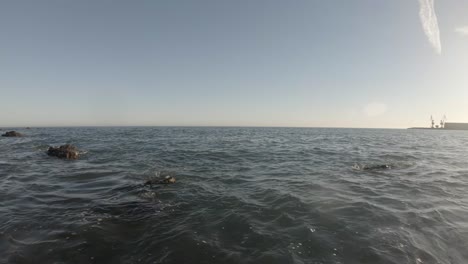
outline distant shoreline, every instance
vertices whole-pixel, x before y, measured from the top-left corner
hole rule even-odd
[[[188,125],[187,126],[181,125],[133,125],[102,125],[88,126],[84,125],[85,126],[24,126],[0,126],[0,129],[8,129],[45,128],[152,128],[150,127],[159,128],[301,128],[308,129],[306,128],[323,129],[377,129],[400,130],[408,129],[404,127],[397,128],[361,127],[318,127],[288,126],[208,126],[198,125],[200,126],[192,125],[194,126]]]
[[[467,131],[468,129],[459,129],[443,128],[435,128],[419,127],[411,127],[407,129],[416,130],[433,130],[437,131],[441,130],[448,131]]]

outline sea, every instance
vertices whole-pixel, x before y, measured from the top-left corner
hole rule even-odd
[[[468,131],[375,129],[302,128],[185,127],[70,127],[66,128],[13,128],[25,135],[18,138],[0,137],[0,263],[219,263],[223,264],[246,263],[264,264],[311,263],[375,264],[382,263],[426,263],[461,264],[468,263]],[[65,160],[46,155],[48,146],[74,144],[81,152],[79,160]],[[176,177],[176,183],[163,185],[144,183],[166,177]]]

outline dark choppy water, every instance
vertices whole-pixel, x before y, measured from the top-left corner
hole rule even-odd
[[[0,263],[304,263],[468,263],[468,131],[365,130],[360,129],[242,128],[35,128],[22,131],[28,136],[23,138],[0,138]],[[79,161],[66,161],[45,155],[47,145],[71,143],[88,152]],[[178,182],[173,185],[148,187],[141,184],[149,178],[168,173],[175,174]],[[358,167],[389,164],[391,169],[362,170]]]

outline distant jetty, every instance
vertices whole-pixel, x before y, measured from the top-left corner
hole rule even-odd
[[[454,122],[446,122],[446,118],[445,115],[441,121],[440,120],[440,125],[435,125],[434,119],[433,119],[431,115],[431,126],[429,127],[412,127],[408,129],[419,129],[438,130],[468,130],[468,123]]]

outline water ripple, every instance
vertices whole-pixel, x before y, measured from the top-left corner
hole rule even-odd
[[[29,130],[25,138],[0,138],[0,253],[0,263],[357,263],[439,263],[448,264],[468,262],[468,165],[465,158],[468,154],[468,134],[460,131],[365,130],[349,129],[261,128],[113,127],[109,128],[36,128]],[[49,145],[74,144],[84,153],[80,160],[70,161],[53,158],[45,154]],[[177,177],[177,183],[172,185],[143,185],[148,179],[159,178],[165,175]]]

